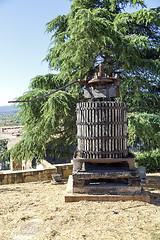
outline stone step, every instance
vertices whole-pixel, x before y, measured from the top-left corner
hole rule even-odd
[[[139,171],[137,170],[128,171],[120,170],[108,170],[110,171],[102,170],[94,170],[96,171],[84,172],[86,171],[78,172],[73,172],[72,177],[73,175],[73,180],[79,180],[98,179],[109,179],[126,178],[139,178],[140,176]]]
[[[80,193],[97,194],[108,194],[119,195],[123,194],[127,195],[134,194],[140,194],[142,190],[142,187],[140,186],[131,186],[124,184],[118,184],[112,183],[114,184],[108,183],[110,184],[104,183],[100,183],[96,184],[94,183],[81,187],[74,187],[73,185],[73,193]]]

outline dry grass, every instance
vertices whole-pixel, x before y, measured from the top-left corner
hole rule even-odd
[[[145,189],[149,191],[151,196],[151,203],[137,202],[127,201],[129,202],[91,202],[83,201],[72,203],[64,203],[64,197],[66,185],[54,185],[49,182],[27,183],[22,184],[6,185],[0,186],[0,240],[21,240],[25,239],[48,240],[54,239],[63,240],[108,240],[112,239],[125,240],[141,240],[160,239],[160,174],[148,174],[148,182],[145,186]]]

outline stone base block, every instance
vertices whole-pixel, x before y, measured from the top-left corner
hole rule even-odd
[[[106,171],[102,169],[103,170],[94,170],[86,172],[86,171],[77,172],[77,173],[73,172],[72,176],[73,180],[73,186],[74,192],[81,192],[86,193],[97,192],[101,193],[105,191],[107,191],[105,193],[119,192],[120,194],[120,191],[125,192],[129,192],[129,193],[133,191],[137,192],[141,191],[140,186],[140,178],[139,171],[135,169],[136,170],[129,171],[131,170],[110,170]]]
[[[141,186],[137,187],[127,186],[129,185],[117,184],[107,184],[103,183],[101,184],[93,184],[88,186],[82,187],[73,187],[73,193],[80,193],[95,194],[99,195],[100,194],[106,194],[117,195],[121,195],[126,194],[124,195],[140,194],[142,189]]]
[[[135,160],[134,156],[130,155],[129,157],[123,158],[101,158],[95,159],[79,158],[74,158],[73,161],[73,172],[77,172],[82,170],[83,168],[83,163],[86,163],[87,162],[95,164],[96,163],[103,163],[107,164],[116,163],[127,162],[129,167],[129,170],[135,170]]]
[[[149,194],[148,194],[143,190],[141,194],[137,195],[104,195],[95,195],[73,194],[66,194],[65,197],[65,202],[71,202],[86,201],[108,201],[112,202],[121,201],[141,201],[145,202],[150,203],[150,198]]]
[[[100,179],[114,179],[121,178],[121,179],[125,178],[130,179],[135,178],[139,178],[140,176],[139,171],[136,169],[132,171],[126,170],[121,170],[117,169],[119,170],[107,170],[109,171],[103,170],[97,170],[86,172],[87,171],[76,172],[78,173],[73,172],[72,177],[73,175],[73,180],[83,180]]]
[[[73,188],[73,180],[72,175],[70,175],[68,180],[67,189],[66,188],[67,193],[65,197],[65,202],[71,202],[84,200],[91,201],[131,201],[131,200],[135,201],[139,201],[150,202],[150,196],[140,187],[120,186],[112,185],[96,187],[94,186],[90,186],[89,188],[85,187],[79,188]],[[78,193],[74,192],[78,190]]]

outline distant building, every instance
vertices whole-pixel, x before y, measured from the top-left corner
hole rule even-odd
[[[23,126],[7,126],[9,127],[4,126],[6,127],[1,127],[0,130],[2,133],[7,133],[16,132],[20,132],[20,130],[21,130]]]

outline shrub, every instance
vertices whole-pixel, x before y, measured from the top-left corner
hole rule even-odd
[[[152,150],[153,149],[159,148],[160,150],[160,114],[156,114],[138,113],[130,113],[128,117],[129,122],[128,127],[128,133],[129,135],[128,144],[132,149],[132,147],[136,148],[136,147],[140,146],[140,149],[147,152]]]
[[[160,172],[160,150],[158,149],[149,151],[141,152],[134,153],[136,157],[136,161],[139,166],[142,165],[142,166],[146,166],[146,171],[149,172]]]

